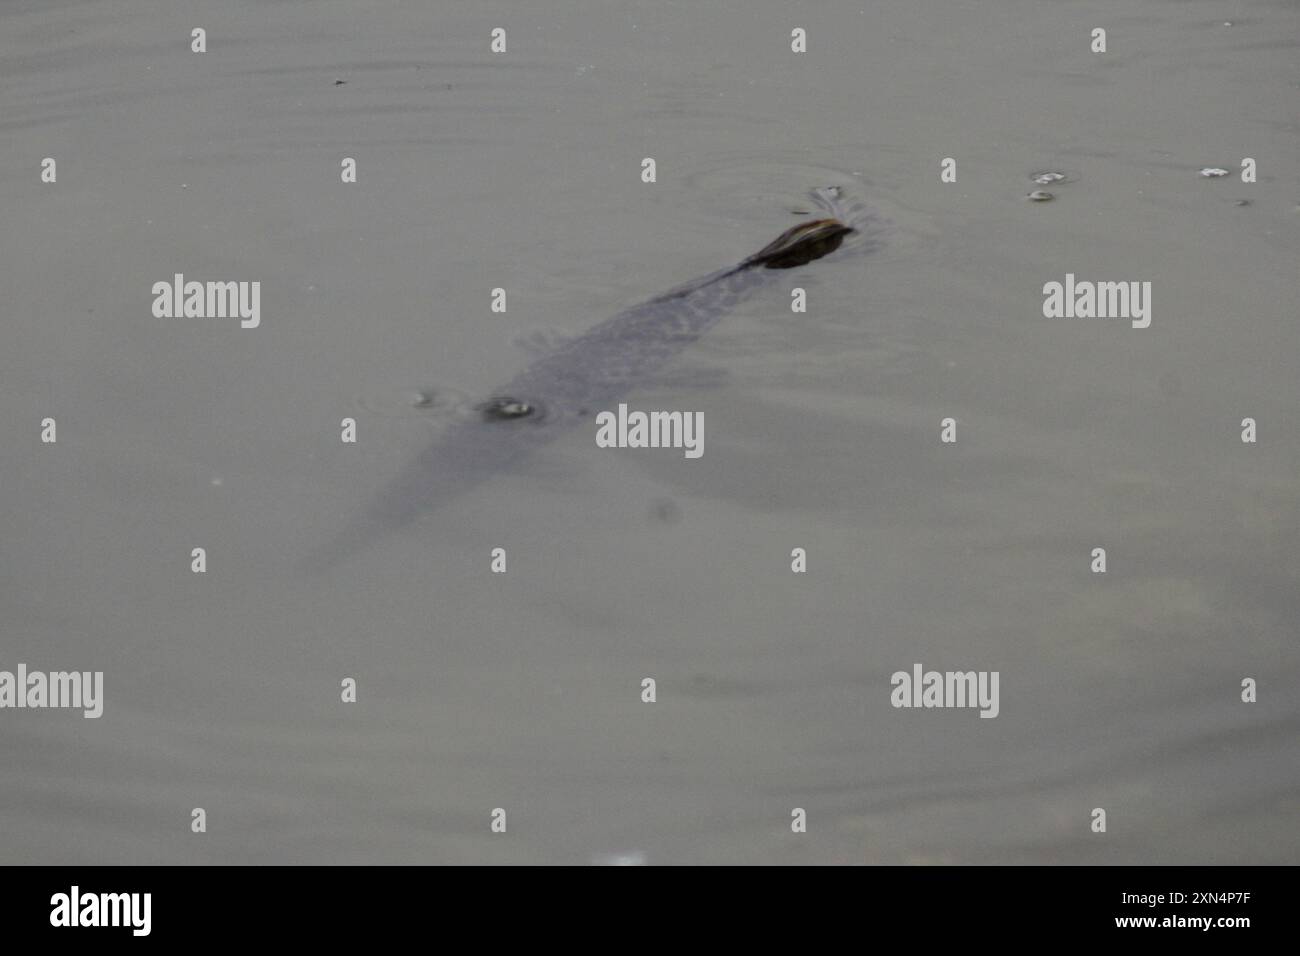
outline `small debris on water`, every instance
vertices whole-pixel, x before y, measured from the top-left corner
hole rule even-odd
[[[342,85],[346,84],[346,81],[342,79],[336,78],[334,81],[334,85]]]
[[[1229,170],[1216,167],[1205,167],[1200,170],[1200,176],[1207,178],[1219,178],[1229,175]]]
[[[1055,199],[1054,194],[1044,190],[1035,190],[1027,195],[1028,200],[1035,202],[1046,202]]]
[[[668,525],[673,525],[679,522],[681,518],[681,509],[672,498],[659,498],[652,502],[649,512],[649,516],[652,522]]]
[[[1040,185],[1049,185],[1065,181],[1067,178],[1066,174],[1054,171],[1045,171],[1037,173],[1032,176],[1034,182]]]
[[[1234,201],[1234,205],[1239,207],[1243,207],[1251,205],[1251,201],[1246,199],[1239,199]]]

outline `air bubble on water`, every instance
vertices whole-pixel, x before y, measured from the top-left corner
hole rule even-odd
[[[489,400],[482,405],[481,409],[485,417],[491,420],[510,420],[524,418],[530,416],[536,411],[536,407],[528,402],[506,396],[501,396]]]
[[[366,411],[386,417],[426,418],[439,420],[454,418],[460,409],[471,403],[467,394],[456,389],[440,386],[395,386],[385,383],[364,386],[355,402]]]

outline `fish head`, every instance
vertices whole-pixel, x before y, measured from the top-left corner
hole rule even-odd
[[[798,267],[825,256],[839,248],[845,236],[857,231],[837,219],[827,218],[805,222],[788,229],[775,240],[746,261],[748,265],[760,265],[770,269],[784,269]]]

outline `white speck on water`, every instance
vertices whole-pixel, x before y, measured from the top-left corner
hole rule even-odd
[[[1218,178],[1227,176],[1229,171],[1225,169],[1216,167],[1208,167],[1200,169],[1200,176],[1207,178]]]

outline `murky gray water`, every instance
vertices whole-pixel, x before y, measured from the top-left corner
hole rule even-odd
[[[390,5],[380,12],[333,0],[232,6],[21,2],[0,9],[0,276],[6,304],[0,351],[0,668],[103,670],[106,713],[0,710],[0,862],[1298,862],[1300,795],[1297,301],[1299,12],[1288,3],[875,3],[656,5],[456,3]],[[841,184],[879,216],[879,247],[782,273],[627,399],[635,408],[703,411],[707,453],[599,449],[581,426],[336,567],[305,571],[301,558],[353,521],[470,406],[535,360],[512,342],[569,337],[682,282],[741,261],[810,211],[808,189]],[[1066,275],[1153,283],[1153,325],[1042,318],[1042,287]],[[262,281],[262,324],[152,317],[150,286],[179,272],[195,278]],[[892,708],[890,674],[924,667],[1001,672],[1000,714]],[[1108,28],[1110,53],[1087,51],[1092,27]],[[358,445],[339,442],[340,419],[358,419]],[[808,29],[809,53],[788,52],[793,27]],[[487,51],[492,27],[508,30],[507,54]],[[358,159],[358,183],[339,183],[340,160]],[[207,548],[209,572],[190,573],[191,548]],[[1242,418],[1259,421],[1259,443],[1241,444]],[[189,52],[193,27],[208,29],[208,53]],[[1107,548],[1109,571],[1089,573],[1092,548]],[[1259,702],[1239,701],[1242,678],[1259,680]],[[58,420],[58,444],[39,443],[44,417]],[[658,183],[639,182],[644,156],[657,158]],[[790,573],[794,547],[808,549],[808,574]],[[1244,156],[1259,161],[1259,182],[1239,181]],[[939,443],[944,417],[958,420],[958,443]],[[952,156],[959,181],[939,183],[939,160]],[[808,313],[790,312],[792,287],[807,289]],[[791,808],[807,809],[808,833],[791,833]],[[39,181],[45,156],[58,160],[58,184]],[[358,703],[339,701],[342,678],[358,681]],[[490,573],[492,548],[507,550],[508,573]],[[1089,832],[1093,807],[1107,809],[1107,833]],[[207,810],[208,832],[190,833],[192,808]],[[496,286],[508,289],[507,313],[488,310]],[[507,809],[508,833],[489,831],[495,807]],[[644,677],[657,680],[657,703],[640,702]]]

